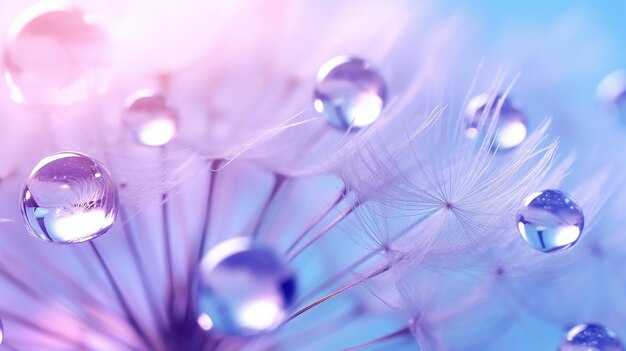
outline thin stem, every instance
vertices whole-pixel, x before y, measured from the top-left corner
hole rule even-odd
[[[388,271],[392,266],[391,262],[388,264],[375,270],[364,277],[356,279],[350,282],[341,288],[317,300],[302,308],[287,318],[283,323],[284,324],[294,319],[309,310],[319,305],[324,302],[342,294],[345,292],[350,290],[364,281],[375,277]]]
[[[151,293],[151,289],[148,280],[148,273],[141,257],[136,239],[126,219],[126,213],[124,209],[121,209],[120,214],[123,223],[124,237],[125,237],[131,253],[132,258],[139,274],[140,282],[145,296],[146,296],[150,310],[158,324],[160,329],[165,329],[165,318],[158,310],[155,296]]]
[[[174,284],[173,259],[172,250],[172,246],[170,228],[170,224],[168,198],[168,192],[166,191],[161,194],[161,213],[163,233],[163,252],[165,259],[164,261],[166,273],[166,283],[168,287],[166,308],[170,316],[174,316],[174,303],[176,291]],[[165,165],[166,148],[164,146],[160,148],[161,154],[161,163]],[[164,84],[167,79],[165,76],[161,78],[164,79]],[[162,178],[166,178],[164,174]]]
[[[318,240],[324,235],[331,229],[345,218],[354,211],[355,207],[350,207],[342,212],[337,216],[331,222],[321,229],[319,233],[317,234],[300,248],[287,257],[287,262],[291,262],[298,256],[306,249]]]
[[[285,176],[279,174],[275,174],[274,177],[275,177],[274,184],[270,193],[267,199],[260,212],[255,225],[251,233],[251,237],[254,239],[258,237],[261,228],[265,221],[268,212],[277,194],[286,180]]]
[[[116,297],[125,314],[127,320],[137,334],[144,342],[149,349],[155,350],[156,348],[143,329],[142,329],[123,295],[110,269],[101,254],[99,250],[93,241],[88,242],[105,274],[110,285],[113,289]]]
[[[400,336],[402,336],[409,333],[409,327],[403,327],[400,329],[395,331],[367,342],[363,343],[357,345],[342,349],[342,351],[353,351],[362,349],[394,338]]]
[[[332,204],[327,207],[310,223],[307,226],[303,231],[289,247],[286,251],[285,254],[287,257],[293,250],[323,218],[325,218],[328,214],[333,209],[346,197],[347,193],[345,186],[341,191],[338,197],[334,200]]]
[[[215,171],[218,166],[222,161],[216,159],[211,162],[209,173],[210,174],[205,209],[205,214],[203,219],[203,223],[202,227],[200,240],[198,248],[198,254],[197,259],[192,262],[192,271],[195,267],[195,264],[200,261],[203,255],[208,235],[210,223],[214,189],[217,177],[217,171]]]

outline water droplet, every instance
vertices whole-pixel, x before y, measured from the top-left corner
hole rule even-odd
[[[470,138],[477,138],[478,143],[482,143],[489,132],[492,137],[489,141],[492,145],[492,149],[506,150],[514,148],[523,142],[527,134],[526,119],[524,113],[508,98],[503,98],[499,95],[494,97],[487,94],[482,94],[471,99],[466,110],[466,124],[465,129],[466,135]],[[489,129],[492,123],[494,123],[494,132],[490,133]],[[499,115],[496,115],[499,104],[501,104]],[[498,118],[495,122],[493,118]]]
[[[252,244],[248,238],[236,238],[221,243],[210,251],[201,261],[196,298],[196,306],[198,323],[203,329],[234,336],[252,336],[273,329],[284,319],[287,310],[293,302],[295,295],[295,276],[286,264],[270,249]]]
[[[79,9],[69,8],[65,9],[53,8],[46,2],[29,9],[16,18],[10,27],[4,53],[4,78],[10,89],[12,99],[19,103],[52,106],[66,105],[76,103],[103,89],[104,81],[104,74],[109,62],[109,43],[106,35],[101,28],[89,21],[89,17]]]
[[[119,204],[117,189],[108,170],[101,163],[86,155],[73,152],[65,152],[55,154],[45,158],[35,167],[26,181],[22,193],[21,209],[25,224],[30,233],[36,237],[48,242],[61,243],[74,243],[87,241],[96,238],[109,230],[116,217]]]
[[[582,210],[570,196],[558,190],[544,190],[544,191],[532,194],[525,201],[523,206],[517,213],[518,230],[526,242],[532,247],[543,252],[557,252],[568,248],[577,242],[582,232],[584,224],[584,218]]]
[[[317,74],[317,82],[314,95],[314,106],[317,111],[324,114],[329,124],[336,128],[344,130],[352,129],[357,130],[375,122],[381,114],[386,102],[386,89],[384,80],[378,72],[366,61],[362,59],[348,56],[338,56],[324,63]]]
[[[622,121],[622,123],[626,123],[626,70],[617,70],[607,75],[599,84],[597,90],[597,96],[603,106],[610,114],[618,116]]]
[[[623,351],[624,347],[622,343],[612,331],[602,325],[594,324],[579,324],[569,330],[566,335],[560,346],[559,351]]]
[[[126,126],[140,143],[149,146],[159,146],[167,144],[176,134],[177,124],[177,114],[175,110],[168,105],[164,96],[150,90],[139,90],[129,96],[126,102],[126,108],[123,121]]]

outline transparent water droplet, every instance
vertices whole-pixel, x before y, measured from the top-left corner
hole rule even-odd
[[[35,167],[26,181],[22,192],[21,207],[23,218],[28,231],[34,236],[44,241],[58,243],[74,243],[87,241],[95,238],[107,232],[113,224],[117,214],[119,203],[117,189],[109,172],[103,165],[93,158],[83,154],[72,152],[63,152],[46,157]]]
[[[314,106],[317,111],[324,114],[329,124],[336,128],[344,130],[350,129],[355,130],[365,127],[375,122],[381,114],[386,102],[386,89],[384,79],[368,62],[362,59],[348,56],[338,56],[324,63],[317,74],[317,82],[314,94]]]
[[[11,97],[15,102],[49,106],[66,105],[76,103],[103,89],[105,73],[109,63],[109,42],[107,36],[100,27],[90,22],[89,17],[79,9],[69,8],[50,8],[49,3],[42,3],[25,11],[12,23],[4,49],[4,78],[10,89]]]
[[[139,143],[149,146],[159,146],[167,144],[176,135],[177,125],[177,114],[175,110],[168,105],[165,96],[150,90],[139,90],[129,96],[126,102],[126,109],[123,117],[123,121],[125,125],[131,132]]]
[[[570,329],[561,343],[559,351],[623,351],[624,347],[621,341],[617,338],[616,334],[609,329],[601,325],[595,324],[579,324]]]
[[[295,297],[296,282],[294,272],[270,249],[252,244],[248,238],[236,238],[221,243],[210,251],[201,261],[196,294],[196,307],[198,324],[203,329],[234,336],[252,336],[273,329],[284,319],[287,310],[292,304]]]
[[[605,77],[602,80],[598,85],[596,93],[603,107],[611,114],[619,117],[622,123],[626,123],[626,70],[618,70],[609,74]]]
[[[465,129],[466,135],[470,138],[476,138],[478,143],[482,143],[489,133],[491,137],[489,141],[493,150],[509,150],[519,145],[525,140],[527,133],[526,119],[524,113],[508,98],[504,98],[499,95],[494,97],[488,94],[482,94],[471,99],[466,110],[466,120]],[[492,134],[489,130],[492,123],[495,123]],[[499,104],[501,104],[498,116],[496,115]]]
[[[527,243],[532,247],[543,252],[557,252],[569,248],[577,242],[582,232],[584,224],[584,218],[582,210],[570,196],[558,190],[545,190],[529,196],[525,201],[523,207],[517,212],[517,223],[519,232]]]

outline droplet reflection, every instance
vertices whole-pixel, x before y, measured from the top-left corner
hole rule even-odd
[[[103,88],[105,71],[109,63],[109,41],[103,30],[89,21],[85,13],[75,8],[52,8],[45,2],[29,9],[20,15],[10,27],[4,53],[4,78],[10,89],[12,98],[15,102],[51,106],[66,105],[79,102]]]
[[[295,277],[293,272],[271,249],[252,244],[248,238],[236,238],[224,242],[212,249],[201,262],[196,293],[196,301],[197,321],[201,328],[219,333],[236,336],[252,336],[273,329],[284,319],[287,310],[293,302],[295,295]]]
[[[159,146],[167,144],[176,134],[177,124],[177,115],[175,110],[168,105],[164,96],[150,90],[139,90],[129,96],[126,102],[126,109],[123,118],[123,122],[139,143],[149,146]]]
[[[582,232],[584,224],[584,218],[582,210],[570,196],[558,190],[545,190],[529,196],[525,201],[523,207],[517,212],[517,224],[519,232],[527,243],[535,249],[544,252],[557,252],[567,249],[577,242]]]
[[[504,98],[498,95],[494,98],[487,94],[483,94],[475,97],[469,101],[466,111],[466,120],[465,131],[467,136],[472,139],[476,138],[481,144],[488,133],[492,135],[489,141],[492,149],[507,150],[515,147],[522,143],[525,139],[527,134],[526,119],[524,113],[508,98]],[[492,132],[490,129],[492,123],[495,124]],[[498,115],[498,107],[501,103],[501,106]]]
[[[559,351],[623,351],[624,347],[621,341],[617,338],[616,334],[604,326],[596,324],[579,324],[569,330],[566,335],[560,346]]]
[[[96,160],[86,155],[72,152],[63,152],[44,158],[34,169],[26,181],[22,193],[21,206],[23,218],[28,231],[34,236],[47,242],[64,243],[72,243],[88,241],[101,235],[108,231],[113,224],[117,214],[119,201],[116,187],[107,169]]]
[[[376,121],[381,114],[386,102],[386,89],[384,79],[368,62],[362,59],[348,56],[338,56],[326,62],[319,70],[317,76],[317,83],[314,95],[314,106],[317,111],[324,114],[329,124],[334,127],[343,130],[356,130],[370,125]]]

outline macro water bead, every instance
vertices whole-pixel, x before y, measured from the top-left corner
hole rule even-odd
[[[96,93],[103,88],[106,74],[110,61],[110,47],[108,38],[102,28],[91,22],[90,17],[78,8],[50,7],[51,3],[43,2],[21,13],[10,26],[4,48],[4,78],[9,88],[12,100],[21,103],[50,106],[66,105],[80,102],[90,95]]]
[[[559,348],[559,351],[623,351],[624,347],[622,343],[617,337],[615,333],[609,329],[601,325],[595,324],[579,324],[570,329],[567,333]]]
[[[517,214],[517,226],[520,233],[526,242],[535,249],[544,252],[557,252],[568,248],[577,242],[582,232],[584,224],[584,218],[582,210],[570,196],[558,190],[545,190],[533,194],[528,197]]]
[[[246,238],[235,238],[224,242],[212,249],[201,261],[196,294],[196,309],[197,321],[201,328],[223,334],[243,337],[255,335],[272,329],[282,322],[295,297],[296,281],[294,273],[271,249],[253,244]]]
[[[314,94],[314,106],[317,111],[324,114],[328,123],[333,127],[343,130],[357,130],[373,123],[378,119],[382,112],[386,102],[386,86],[383,78],[368,62],[362,59],[348,56],[338,56],[324,63],[317,73],[317,82]]]
[[[100,162],[86,155],[73,152],[63,152],[46,157],[35,167],[26,181],[22,192],[21,203],[22,216],[29,232],[34,236],[47,242],[62,243],[74,243],[87,241],[95,238],[107,232],[113,224],[118,212],[119,202],[117,189],[109,172]]]
[[[466,120],[465,131],[467,136],[472,139],[476,138],[481,144],[486,137],[490,136],[488,141],[491,145],[492,149],[506,150],[514,148],[523,142],[527,134],[526,119],[524,114],[519,107],[516,106],[511,99],[503,97],[499,95],[493,97],[487,94],[482,94],[471,99],[466,110]]]
[[[151,146],[159,146],[167,144],[176,134],[177,126],[177,112],[167,104],[166,98],[162,95],[151,90],[139,90],[129,96],[126,102],[123,118],[124,125],[129,129],[137,141],[144,145]]]

